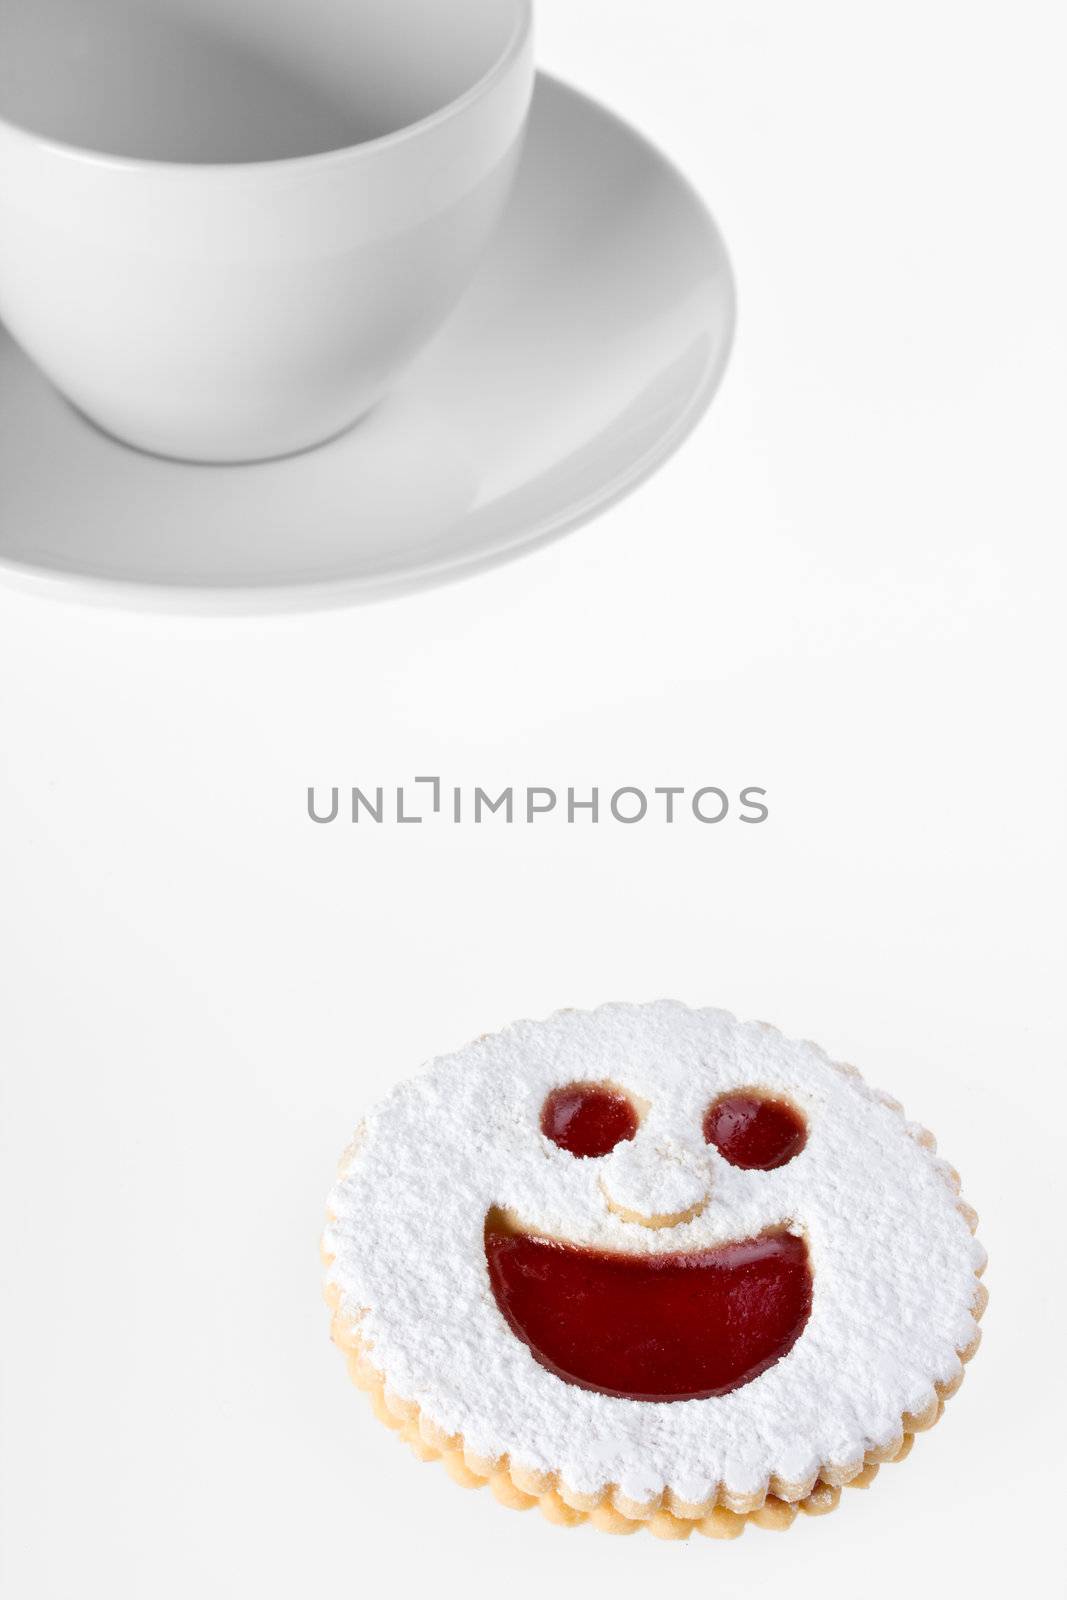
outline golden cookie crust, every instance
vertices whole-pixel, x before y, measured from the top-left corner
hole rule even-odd
[[[597,1496],[573,1493],[559,1475],[527,1472],[504,1457],[491,1462],[469,1451],[461,1435],[446,1435],[415,1405],[390,1394],[354,1323],[340,1315],[334,1294],[327,1290],[327,1301],[332,1305],[331,1338],[345,1356],[352,1383],[367,1393],[376,1417],[406,1443],[421,1462],[441,1461],[454,1483],[466,1488],[489,1487],[499,1503],[512,1510],[539,1508],[548,1521],[567,1528],[586,1523],[602,1532],[623,1536],[645,1529],[660,1539],[681,1540],[695,1532],[716,1540],[740,1537],[748,1524],[774,1531],[786,1531],[801,1513],[818,1517],[838,1508],[842,1487],[868,1488],[883,1463],[905,1460],[917,1434],[933,1426],[943,1414],[945,1403],[958,1389],[963,1378],[939,1387],[937,1400],[923,1414],[901,1417],[901,1440],[881,1450],[869,1451],[862,1462],[836,1466],[827,1464],[810,1483],[789,1485],[774,1480],[765,1496],[746,1501],[721,1488],[716,1496],[700,1504],[679,1503],[670,1493],[642,1505],[629,1501],[610,1485]],[[959,1352],[962,1361],[968,1361],[978,1347],[976,1339],[969,1350]],[[985,1304],[976,1297],[975,1317],[980,1316]]]

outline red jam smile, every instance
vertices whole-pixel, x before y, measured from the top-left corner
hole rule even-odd
[[[604,1084],[578,1083],[552,1091],[542,1108],[541,1131],[559,1147],[580,1158],[594,1158],[606,1155],[621,1142],[631,1140],[637,1132],[638,1119],[632,1103],[620,1092]]]
[[[637,1401],[674,1401],[722,1396],[752,1381],[790,1351],[806,1325],[812,1305],[812,1278],[805,1240],[782,1231],[693,1253],[661,1255],[603,1253],[512,1230],[494,1213],[487,1219],[485,1245],[490,1280],[497,1304],[513,1331],[545,1369],[579,1387]]]
[[[807,1132],[804,1120],[794,1108],[786,1103],[755,1092],[747,1091],[723,1096],[708,1109],[703,1126],[705,1140],[716,1147],[730,1164],[743,1169],[769,1171],[782,1166],[799,1154],[806,1142]]]

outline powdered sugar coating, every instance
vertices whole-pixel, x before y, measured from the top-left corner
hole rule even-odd
[[[400,1085],[367,1120],[356,1151],[332,1193],[326,1243],[342,1315],[355,1320],[388,1389],[479,1455],[535,1471],[558,1472],[574,1491],[594,1495],[610,1484],[637,1502],[669,1490],[685,1501],[701,1503],[723,1486],[734,1495],[759,1494],[771,1479],[802,1483],[826,1463],[848,1464],[899,1438],[902,1414],[919,1412],[961,1372],[959,1353],[973,1342],[975,1277],[985,1258],[959,1210],[946,1167],[889,1102],[817,1048],[719,1012],[660,1002],[560,1013],[541,1023],[524,1022],[433,1063],[423,1075]],[[636,1253],[698,1250],[784,1225],[806,1237],[815,1281],[808,1326],[787,1356],[752,1382],[721,1398],[669,1403],[628,1401],[580,1389],[547,1372],[510,1330],[492,1296],[484,1253],[484,1219],[492,1207],[506,1207],[530,1227],[577,1244]],[[702,1140],[702,1116],[715,1097],[750,1087],[782,1095],[802,1112],[809,1127],[805,1149],[786,1165],[770,1173],[735,1169]],[[636,1137],[604,1158],[579,1160],[540,1133],[540,1110],[548,1092],[573,1081],[614,1081],[646,1106]],[[696,1185],[704,1190],[698,1215],[673,1227],[649,1229],[612,1212],[606,1198],[647,1215],[691,1206]],[[649,1198],[635,1192],[647,1173]]]
[[[601,1175],[601,1191],[610,1204],[641,1219],[652,1219],[691,1212],[707,1203],[713,1183],[713,1174],[707,1150],[703,1143],[695,1147],[664,1132],[654,1137],[639,1137],[615,1148]]]

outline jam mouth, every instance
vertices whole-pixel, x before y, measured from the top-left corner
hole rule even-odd
[[[753,1381],[790,1351],[805,1328],[811,1312],[813,1281],[806,1240],[779,1227],[746,1240],[686,1253],[661,1254],[613,1253],[577,1246],[524,1230],[496,1209],[486,1218],[485,1251],[495,1302],[514,1333],[542,1366],[567,1383],[614,1397],[646,1402],[694,1400],[723,1396]]]

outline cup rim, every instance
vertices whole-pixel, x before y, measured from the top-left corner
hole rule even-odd
[[[143,173],[162,172],[197,174],[255,174],[337,164],[376,156],[422,136],[461,115],[470,106],[487,95],[508,72],[525,49],[533,32],[533,0],[508,0],[515,8],[515,21],[510,37],[496,60],[482,76],[463,93],[435,111],[393,132],[354,144],[310,154],[234,162],[183,162],[147,157],[125,156],[98,150],[39,133],[0,114],[0,134],[13,135],[55,155],[112,170]]]

